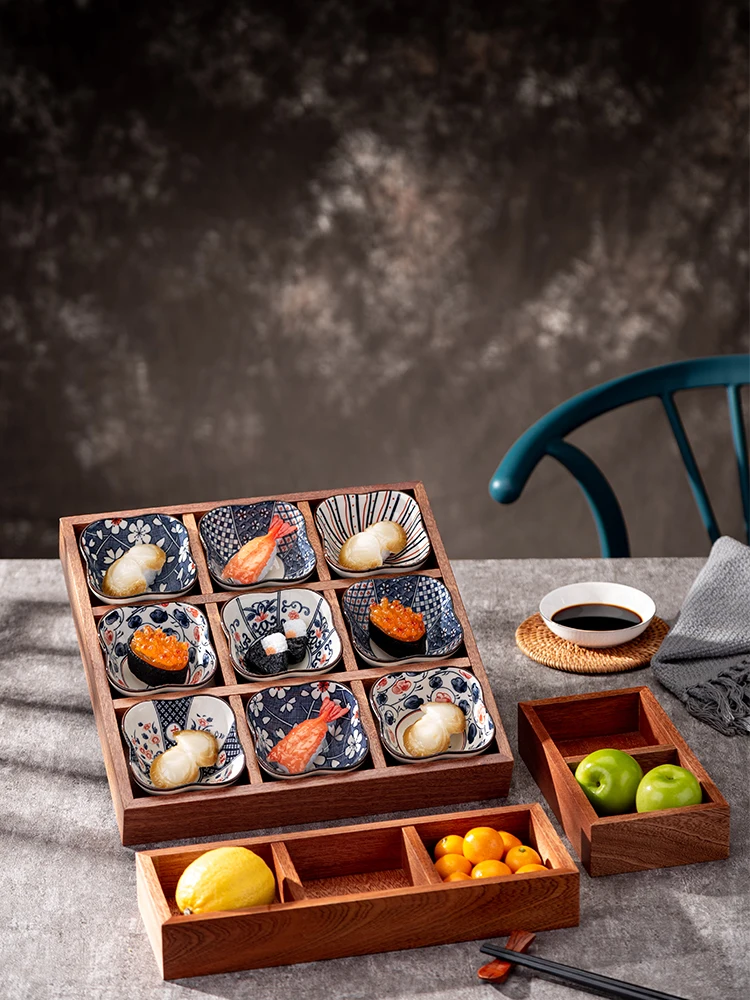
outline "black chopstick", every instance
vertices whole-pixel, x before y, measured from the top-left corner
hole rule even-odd
[[[521,953],[505,948],[485,943],[480,949],[482,953],[556,977],[586,988],[609,992],[614,996],[628,1000],[685,1000],[673,994],[669,994],[595,973],[568,966],[536,956]]]

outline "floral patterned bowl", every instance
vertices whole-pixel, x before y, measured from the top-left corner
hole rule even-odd
[[[322,539],[325,557],[330,567],[341,577],[356,578],[391,574],[395,571],[408,571],[420,568],[427,560],[430,550],[430,544],[417,502],[406,493],[393,490],[383,490],[361,494],[339,494],[330,497],[321,502],[315,513],[316,526]],[[359,572],[342,567],[337,561],[342,546],[348,538],[373,524],[384,520],[391,520],[401,523],[407,535],[407,544],[402,551],[390,557],[380,569]]]
[[[342,643],[334,627],[331,608],[323,596],[313,591],[300,589],[289,589],[261,595],[242,595],[229,600],[222,609],[222,624],[229,640],[232,662],[237,673],[247,679],[268,679],[269,675],[255,673],[245,665],[245,655],[253,642],[274,632],[283,631],[287,622],[302,619],[307,625],[308,650],[303,660],[275,676],[282,677],[326,673],[334,667],[342,655]]]
[[[273,777],[288,779],[303,778],[312,774],[348,772],[360,766],[369,753],[368,740],[361,721],[357,700],[349,688],[333,681],[322,680],[303,685],[267,688],[250,698],[247,705],[247,720],[253,736],[259,766]],[[300,774],[290,774],[280,765],[268,759],[268,755],[275,745],[297,725],[309,719],[316,719],[324,701],[329,698],[336,703],[349,706],[349,712],[328,725],[326,740],[318,754],[311,759],[305,771]]]
[[[167,514],[144,514],[134,518],[108,518],[95,521],[85,527],[81,535],[79,545],[86,567],[88,584],[91,590],[104,604],[126,605],[141,601],[150,594],[158,595],[162,599],[170,599],[187,593],[194,585],[197,573],[196,567],[191,555],[187,530],[181,521]],[[103,593],[101,588],[108,566],[136,544],[156,544],[166,552],[166,562],[151,586],[144,593],[128,598],[114,598]]]
[[[350,626],[354,646],[358,654],[368,663],[379,666],[448,657],[458,649],[463,639],[463,630],[455,615],[451,595],[442,581],[423,575],[407,575],[398,577],[362,580],[349,587],[342,596],[342,608]],[[425,653],[397,659],[386,653],[370,639],[368,631],[369,611],[372,604],[380,601],[384,597],[393,600],[398,599],[404,605],[422,613],[426,631],[427,649]]]
[[[217,658],[210,641],[208,624],[202,612],[188,604],[174,602],[141,606],[131,609],[117,608],[107,613],[100,621],[98,629],[99,640],[105,655],[105,667],[110,684],[118,692],[127,696],[155,692],[183,691],[187,688],[198,688],[208,683],[217,671]],[[128,663],[128,642],[132,634],[143,624],[151,624],[176,637],[180,642],[187,641],[189,645],[188,676],[185,684],[150,686],[133,674]]]
[[[417,672],[391,673],[380,678],[371,688],[370,701],[377,721],[384,746],[398,760],[417,763],[436,759],[474,756],[485,750],[494,738],[495,726],[484,702],[481,685],[474,675],[463,669],[446,667]],[[450,750],[427,758],[414,758],[406,752],[403,742],[403,732],[418,719],[420,706],[429,701],[456,703],[463,711],[467,718],[465,734],[452,736]]]
[[[121,727],[129,752],[129,765],[136,781],[147,793],[157,795],[174,794],[205,787],[222,787],[230,784],[238,778],[245,766],[245,758],[237,736],[235,717],[228,703],[219,698],[203,694],[179,699],[142,701],[130,708],[123,717]],[[154,759],[174,744],[173,735],[184,729],[197,729],[209,731],[216,737],[220,750],[216,765],[201,769],[197,783],[167,790],[155,787],[150,778],[150,769]]]
[[[309,577],[315,567],[315,555],[307,536],[303,513],[295,505],[282,501],[265,501],[249,505],[235,504],[216,507],[206,513],[200,520],[199,533],[206,555],[211,577],[224,589],[236,591],[256,589],[277,582],[299,582]],[[230,582],[223,577],[223,569],[234,554],[250,539],[267,534],[273,515],[277,515],[284,521],[296,527],[297,531],[278,539],[277,554],[268,577],[253,586],[241,586]]]

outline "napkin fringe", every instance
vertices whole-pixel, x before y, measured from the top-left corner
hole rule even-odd
[[[716,676],[693,687],[685,692],[685,703],[688,710],[695,717],[711,725],[726,736],[747,735],[750,731],[750,659],[726,669]]]

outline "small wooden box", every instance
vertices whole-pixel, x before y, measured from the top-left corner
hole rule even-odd
[[[122,843],[142,844],[380,813],[505,797],[509,789],[514,761],[486,673],[423,485],[419,481],[175,506],[61,518],[60,554]],[[257,691],[279,684],[275,678],[251,683],[236,677],[219,614],[224,603],[236,595],[212,582],[198,530],[202,515],[222,503],[254,503],[264,500],[283,500],[296,504],[304,516],[307,534],[316,558],[315,570],[308,581],[286,585],[321,592],[330,605],[343,648],[342,660],[327,677],[347,685],[356,696],[370,747],[370,757],[360,769],[344,774],[306,777],[297,781],[274,780],[260,770],[245,715],[247,699]],[[197,568],[197,586],[180,600],[204,610],[220,666],[210,687],[179,693],[122,697],[111,691],[97,632],[98,621],[112,609],[92,601],[78,544],[82,529],[96,519],[122,517],[132,519],[146,513],[162,512],[183,520]],[[463,642],[453,658],[397,667],[372,668],[357,658],[341,611],[341,596],[354,581],[331,576],[313,514],[321,501],[336,493],[363,493],[383,489],[398,489],[417,501],[432,548],[426,566],[416,571],[444,581],[463,629]],[[149,698],[174,699],[201,692],[226,699],[233,710],[247,767],[234,786],[152,796],[144,792],[132,777],[120,730],[120,719],[131,706]],[[486,706],[495,724],[495,736],[488,750],[479,756],[412,764],[399,763],[384,752],[367,698],[371,685],[392,669],[416,670],[448,665],[470,670],[481,683]],[[284,687],[309,683],[303,677],[285,679]],[[139,603],[152,603],[156,597],[146,594]]]
[[[591,876],[606,875],[722,859],[729,857],[729,806],[648,687],[633,688],[518,703],[518,750]],[[645,772],[666,762],[683,766],[696,776],[704,793],[702,804],[647,813],[599,817],[573,776],[578,763],[595,749],[617,748],[633,755]]]
[[[136,855],[138,903],[163,978],[170,979],[319,960],[504,935],[518,927],[534,931],[578,925],[579,919],[579,872],[540,806],[533,804],[412,818],[387,822],[141,852]],[[207,850],[230,844],[244,845],[260,855],[275,872],[278,902],[242,911],[181,915],[173,901],[177,881],[187,865]],[[438,839],[449,834],[464,835],[471,827],[485,825],[507,830],[535,848],[551,871],[443,884],[433,867],[431,852]]]

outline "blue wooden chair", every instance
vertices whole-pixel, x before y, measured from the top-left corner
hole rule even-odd
[[[490,482],[489,493],[499,503],[510,504],[519,497],[535,467],[545,455],[552,456],[576,478],[591,508],[596,523],[602,557],[627,557],[630,553],[627,529],[618,500],[601,470],[583,451],[563,439],[568,434],[595,417],[624,405],[650,397],[661,399],[685,466],[690,485],[704,525],[712,542],[720,536],[719,528],[690,444],[674,401],[674,393],[688,389],[716,386],[726,386],[733,443],[738,469],[746,538],[750,543],[750,492],[747,443],[740,396],[740,386],[750,384],[750,356],[734,355],[694,359],[657,366],[603,383],[574,397],[555,408],[530,427],[511,447],[502,460]]]

